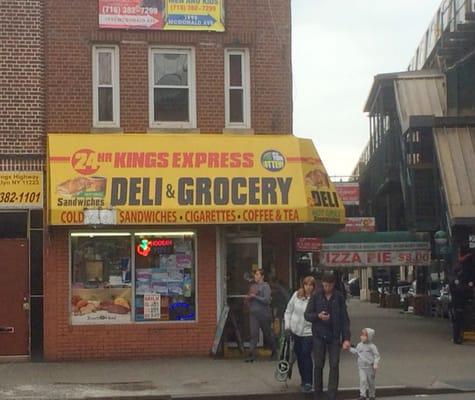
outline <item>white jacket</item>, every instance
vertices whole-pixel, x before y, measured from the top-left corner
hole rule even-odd
[[[290,329],[292,332],[294,334],[301,337],[307,337],[312,336],[312,324],[304,319],[304,314],[308,304],[309,298],[298,298],[296,291],[288,303],[284,316],[285,329]]]
[[[375,330],[370,328],[365,328],[368,335],[368,342],[366,343],[361,342],[354,348],[350,348],[350,352],[358,357],[358,364],[359,368],[364,369],[369,369],[378,368],[381,358],[378,350],[375,344],[372,342],[375,335]]]

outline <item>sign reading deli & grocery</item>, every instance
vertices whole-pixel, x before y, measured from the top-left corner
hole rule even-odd
[[[113,210],[118,225],[157,224],[232,224],[255,223],[309,223],[345,225],[344,207],[331,182],[311,141],[290,136],[254,136],[250,137],[210,135],[162,135],[130,134],[124,135],[52,134],[48,136],[49,158],[49,201],[50,225],[80,225],[84,223],[84,210]]]

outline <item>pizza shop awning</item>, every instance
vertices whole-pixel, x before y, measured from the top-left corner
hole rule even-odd
[[[290,135],[258,135],[246,137],[236,135],[118,134],[49,134],[48,139],[48,169],[49,225],[156,225],[221,224],[298,224],[311,231],[335,232],[345,225],[344,207],[330,180],[311,140],[297,138]]]

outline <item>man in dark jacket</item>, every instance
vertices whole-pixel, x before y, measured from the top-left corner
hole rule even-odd
[[[314,372],[315,400],[319,400],[323,398],[323,370],[325,362],[326,353],[328,352],[330,369],[328,387],[328,399],[335,400],[337,395],[339,380],[339,371],[340,351],[341,347],[345,350],[350,349],[350,326],[348,314],[344,297],[340,292],[335,290],[335,276],[331,273],[325,273],[322,278],[323,286],[323,290],[316,293],[309,302],[305,314],[305,319],[312,323],[312,331],[314,339],[314,359],[315,365]]]

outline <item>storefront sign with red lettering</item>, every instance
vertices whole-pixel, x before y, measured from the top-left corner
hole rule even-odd
[[[300,237],[296,239],[296,251],[299,252],[317,252],[321,250],[322,246],[322,240],[321,238],[313,237]]]
[[[395,242],[393,243],[338,243],[324,244],[322,250],[320,258],[322,266],[329,267],[339,267],[396,266],[420,266],[429,265],[431,258],[429,242]]]
[[[346,225],[342,232],[375,232],[375,218],[371,217],[359,217],[355,218],[346,218]]]
[[[337,192],[345,205],[359,205],[359,199],[360,195],[359,184],[358,182],[335,182],[334,184]]]

